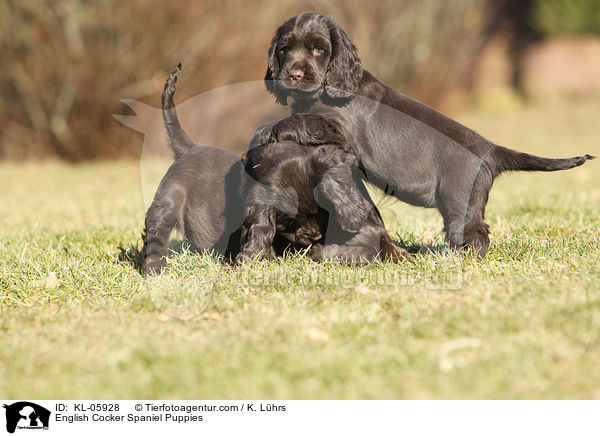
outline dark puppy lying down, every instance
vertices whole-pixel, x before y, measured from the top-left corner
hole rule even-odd
[[[347,142],[338,123],[318,115],[302,114],[284,119],[273,126],[268,141],[249,150],[245,159],[245,168],[248,174],[259,183],[245,187],[245,202],[247,206],[247,217],[242,228],[242,240],[239,261],[245,258],[271,258],[276,255],[275,240],[277,232],[287,237],[295,249],[309,248],[309,256],[315,260],[323,258],[339,260],[350,263],[359,263],[371,261],[378,256],[395,261],[400,260],[408,255],[406,251],[394,245],[386,231],[378,211],[369,200],[357,170],[356,158],[348,152]]]
[[[338,121],[347,133],[352,153],[357,158],[369,181],[388,193],[413,205],[438,208],[443,217],[447,237],[452,247],[473,247],[481,257],[486,254],[489,244],[489,227],[484,221],[485,208],[494,179],[504,171],[552,171],[568,169],[581,165],[593,157],[588,155],[564,159],[549,159],[518,152],[495,144],[466,127],[423,104],[397,92],[384,84],[363,68],[357,50],[343,30],[329,17],[314,13],[303,13],[288,20],[277,29],[268,54],[268,67],[265,78],[266,87],[284,105],[290,97],[294,100],[292,107],[293,113],[320,113]]]

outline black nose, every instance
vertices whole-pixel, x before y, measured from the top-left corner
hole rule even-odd
[[[301,70],[288,70],[288,73],[292,81],[298,81],[303,78],[304,74]]]

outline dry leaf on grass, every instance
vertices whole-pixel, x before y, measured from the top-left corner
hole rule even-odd
[[[423,235],[421,241],[419,242],[423,245],[427,245],[431,243],[433,239],[433,233],[429,231],[426,231]]]
[[[55,272],[50,272],[48,276],[46,278],[39,280],[37,280],[33,282],[34,286],[44,287],[50,289],[56,289],[60,287],[61,282],[62,281],[57,278],[57,276]]]
[[[313,327],[307,329],[305,333],[309,339],[310,339],[314,341],[328,341],[329,339],[329,335],[327,331]]]
[[[460,338],[445,343],[438,349],[438,366],[441,371],[446,372],[455,367],[464,366],[473,360],[471,359],[461,358],[454,354],[461,350],[481,348],[482,344],[480,338]]]

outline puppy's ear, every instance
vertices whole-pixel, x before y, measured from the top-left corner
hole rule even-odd
[[[328,96],[335,99],[337,98],[346,99],[351,98],[358,90],[363,71],[361,62],[356,48],[352,43],[346,34],[335,22],[331,17],[325,17],[330,34],[330,41],[332,45],[332,52],[325,78],[325,91]]]
[[[287,105],[287,97],[279,92],[275,82],[278,78],[280,67],[277,49],[281,37],[284,32],[283,25],[277,29],[277,31],[272,40],[268,53],[268,65],[264,80],[267,91],[275,95],[277,102],[283,105]]]

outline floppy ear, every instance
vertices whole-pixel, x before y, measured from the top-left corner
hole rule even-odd
[[[356,48],[352,43],[346,34],[335,22],[332,18],[326,17],[328,27],[330,34],[330,41],[332,45],[332,52],[325,78],[325,91],[328,96],[332,98],[340,98],[345,99],[352,98],[358,90],[363,71],[361,62]]]
[[[283,105],[287,105],[287,97],[279,93],[275,81],[278,76],[280,67],[279,64],[279,60],[277,54],[277,49],[281,36],[283,33],[283,25],[277,31],[271,42],[271,45],[268,51],[268,65],[264,80],[267,91],[275,95],[277,102]]]

